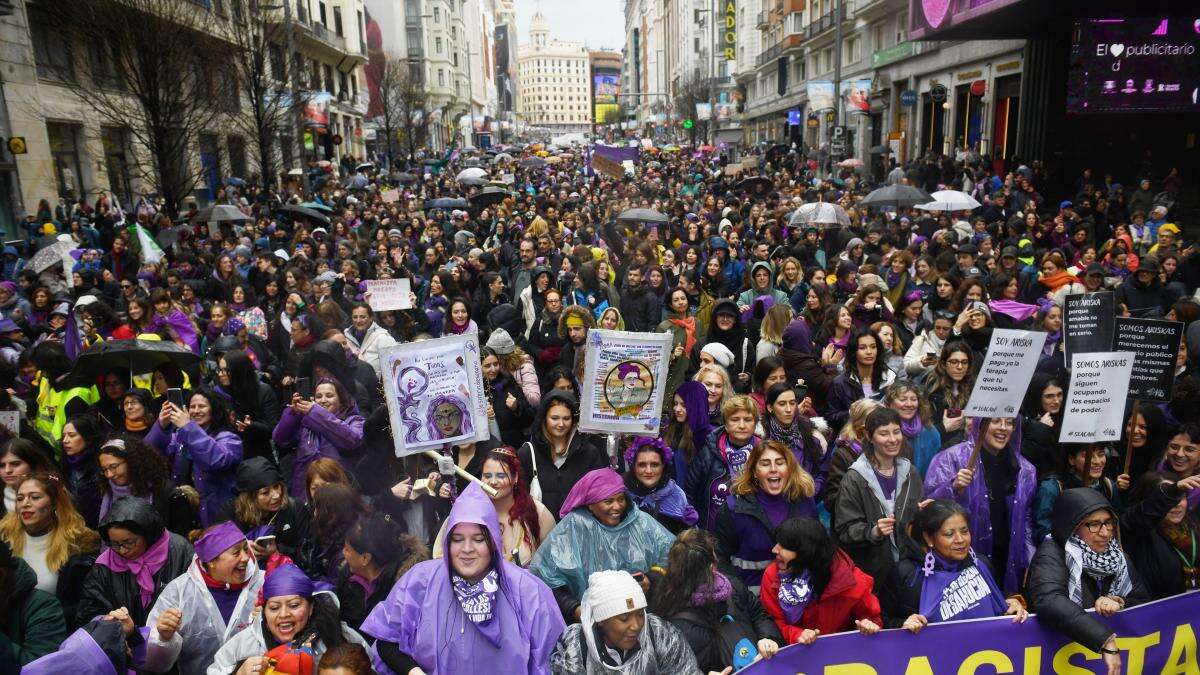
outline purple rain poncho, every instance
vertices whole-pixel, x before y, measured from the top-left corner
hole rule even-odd
[[[494,644],[465,614],[453,589],[449,555],[445,558],[421,562],[402,576],[384,601],[375,607],[362,625],[361,632],[380,640],[397,644],[400,651],[413,659],[428,673],[523,673],[550,674],[549,657],[565,626],[553,594],[547,586],[527,571],[506,561],[498,560],[499,587],[493,607],[493,620],[499,622],[498,645]],[[443,544],[444,550],[449,551],[449,538],[455,526],[462,523],[475,523],[486,527],[494,543],[493,550],[504,550],[498,520],[493,504],[476,483],[466,489],[455,503],[447,519]],[[373,647],[373,665],[378,673],[393,675]]]
[[[170,340],[180,342],[194,353],[199,354],[199,348],[200,344],[198,332],[195,326],[182,311],[173,308],[166,318],[155,312],[143,332],[148,333],[156,333],[165,332]]]
[[[955,445],[936,455],[930,464],[925,479],[926,499],[952,499],[967,509],[974,550],[989,557],[992,552],[992,529],[987,484],[982,472],[982,461],[977,460],[977,467],[966,467],[975,444],[979,441],[982,418],[971,418],[966,441]],[[1008,559],[1004,565],[1003,588],[1006,593],[1018,593],[1036,546],[1032,542],[1033,524],[1033,501],[1037,487],[1036,470],[1020,453],[1021,435],[1021,420],[1017,416],[1007,449],[1018,462],[1019,472],[1013,497],[1009,499],[1011,534]],[[975,478],[961,494],[954,491],[952,484],[958,471],[964,468],[975,468]]]
[[[355,405],[337,415],[315,403],[308,413],[302,416],[293,412],[290,406],[285,406],[281,419],[275,428],[272,437],[275,444],[281,447],[297,447],[289,484],[289,494],[303,502],[307,500],[305,474],[310,464],[318,459],[326,457],[336,460],[348,471],[353,469],[347,455],[362,447],[364,418],[359,414]]]

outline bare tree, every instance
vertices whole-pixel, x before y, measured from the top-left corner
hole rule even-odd
[[[288,26],[278,5],[267,4],[261,0],[249,0],[244,11],[235,12],[229,34],[235,48],[232,60],[238,75],[237,80],[248,109],[244,114],[237,117],[237,123],[254,141],[261,175],[260,184],[268,189],[280,173],[274,145],[283,130],[295,131],[299,112],[311,97],[312,92],[303,86],[303,73],[299,71],[294,57],[286,53]]]
[[[383,59],[369,63],[367,67],[373,71],[367,76],[377,82],[380,107],[378,116],[379,126],[386,139],[386,153],[390,164],[396,153],[398,140],[403,139],[409,158],[415,156],[416,149],[424,140],[429,124],[429,112],[426,108],[429,96],[425,88],[418,68],[410,67],[410,62],[393,55],[386,55]]]
[[[703,139],[708,137],[708,127],[711,121],[698,119],[696,107],[697,103],[710,103],[709,89],[705,80],[693,76],[681,82],[674,94],[674,101],[676,112],[682,119],[694,119],[694,124],[690,132],[690,144],[694,145],[697,138]]]
[[[236,86],[230,87],[229,46],[218,35],[222,23],[202,4],[181,0],[76,0],[61,2],[50,0],[31,7],[70,45],[90,45],[88,76],[63,83],[97,114],[103,124],[127,128],[134,140],[149,149],[149,163],[136,160],[133,168],[159,192],[169,213],[176,214],[182,200],[196,188],[202,176],[192,168],[190,147],[199,134],[210,128],[220,115],[237,111]]]

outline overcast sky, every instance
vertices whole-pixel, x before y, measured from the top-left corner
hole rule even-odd
[[[515,0],[518,18],[519,43],[523,44],[529,41],[529,25],[534,12],[540,10],[550,23],[551,39],[582,41],[590,48],[597,49],[602,47],[619,51],[624,43],[624,20],[621,0]]]

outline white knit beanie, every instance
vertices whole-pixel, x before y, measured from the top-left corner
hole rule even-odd
[[[590,608],[592,620],[598,622],[632,611],[645,608],[647,603],[643,590],[630,573],[625,571],[606,570],[596,572],[590,575],[589,584],[583,599],[583,604]]]
[[[735,355],[724,344],[713,342],[705,345],[701,351],[712,357],[716,363],[727,369],[733,366],[735,359]]]

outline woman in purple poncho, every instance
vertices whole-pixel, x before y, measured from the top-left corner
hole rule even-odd
[[[444,544],[445,558],[421,562],[402,576],[384,601],[374,608],[360,629],[377,640],[372,652],[375,669],[385,675],[407,675],[416,667],[427,673],[549,673],[549,656],[565,626],[551,590],[529,572],[503,560],[500,529],[494,506],[479,486],[472,484],[460,495],[447,520]]]

